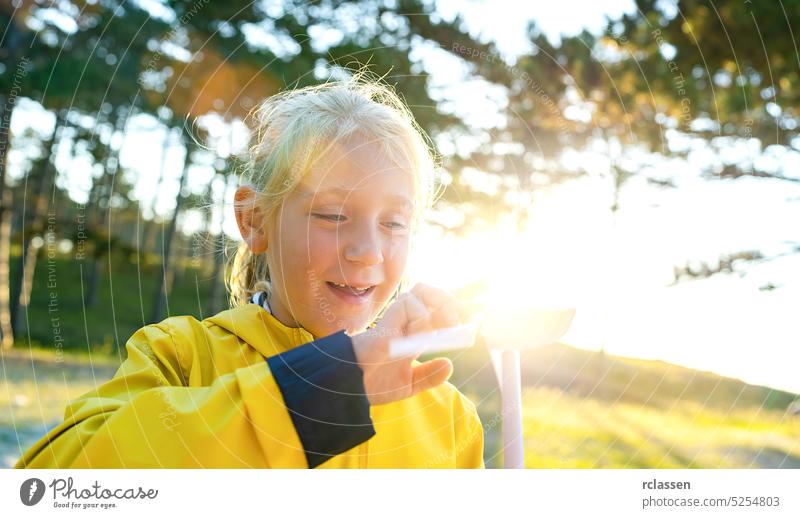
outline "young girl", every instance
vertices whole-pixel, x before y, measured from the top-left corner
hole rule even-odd
[[[404,104],[387,87],[357,79],[287,92],[267,100],[257,113],[258,133],[242,186],[235,192],[235,215],[243,240],[231,268],[229,286],[233,308],[201,322],[191,317],[173,317],[138,330],[126,344],[128,357],[111,380],[68,405],[64,421],[23,455],[16,467],[47,468],[171,467],[348,468],[483,468],[483,432],[474,404],[446,381],[453,369],[448,359],[440,358],[423,363],[412,358],[388,359],[389,339],[458,324],[460,313],[456,301],[446,293],[423,284],[398,295],[409,252],[411,234],[422,210],[431,203],[434,167],[427,144]]]

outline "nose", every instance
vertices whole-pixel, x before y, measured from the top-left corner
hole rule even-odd
[[[377,231],[372,225],[359,225],[347,238],[344,248],[344,257],[347,261],[361,264],[365,266],[371,266],[383,263],[382,243]]]

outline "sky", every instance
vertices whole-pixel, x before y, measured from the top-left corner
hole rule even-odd
[[[417,238],[410,278],[452,289],[472,280],[487,278],[502,286],[513,286],[517,298],[545,307],[577,307],[575,322],[563,342],[579,347],[639,358],[657,359],[800,393],[800,337],[800,254],[778,258],[747,269],[745,274],[724,274],[671,286],[673,267],[692,261],[714,261],[723,254],[758,249],[770,254],[782,253],[797,236],[797,223],[800,219],[800,185],[770,180],[744,179],[734,182],[711,182],[698,178],[703,156],[694,156],[678,176],[679,189],[663,190],[635,182],[625,188],[616,222],[609,216],[610,186],[601,174],[536,193],[528,227],[520,235],[501,226],[460,239],[442,233],[439,227],[425,227]],[[552,39],[586,29],[602,31],[607,16],[633,10],[631,1],[594,2],[562,0],[556,6],[545,2],[437,0],[438,9],[444,19],[460,12],[472,32],[494,40],[507,60],[526,50],[525,28],[531,19]],[[168,148],[166,159],[168,175],[158,192],[155,180],[161,159],[163,133],[153,130],[151,119],[134,119],[122,152],[123,165],[140,172],[133,194],[149,208],[154,200],[157,214],[168,215],[174,203],[183,156],[182,147]],[[499,94],[476,82],[465,81],[463,65],[432,50],[423,59],[442,98],[450,101],[475,127],[490,127],[498,122],[496,106]],[[70,188],[73,197],[82,202],[88,189],[88,165],[62,163],[61,184]],[[46,133],[53,121],[32,105],[24,107],[29,116],[15,116],[11,126],[15,132],[30,124]],[[190,187],[201,194],[213,172],[200,166],[190,173]],[[574,159],[602,169],[604,156],[579,156]],[[223,224],[229,234],[236,235],[235,223],[229,213]],[[797,152],[777,158],[800,164]],[[12,170],[21,157],[12,153],[9,158]],[[245,137],[239,132],[232,139],[242,145]],[[770,282],[778,287],[767,292],[761,289]],[[668,174],[673,164],[661,164]],[[222,193],[223,185],[215,185],[215,193]]]
[[[553,42],[558,41],[560,34],[575,35],[586,29],[596,33],[604,30],[608,16],[615,18],[625,13],[635,12],[636,7],[632,0],[606,0],[602,2],[596,2],[584,0],[561,0],[556,4],[539,1],[524,2],[512,0],[477,1],[473,0],[436,0],[437,9],[445,19],[451,19],[455,14],[460,14],[469,27],[473,35],[480,35],[495,42],[502,54],[509,56],[515,56],[530,49],[526,36],[527,25],[531,20]]]

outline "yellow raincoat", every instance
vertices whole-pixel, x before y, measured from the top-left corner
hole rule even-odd
[[[30,448],[15,465],[19,468],[245,468],[483,468],[483,431],[474,404],[449,383],[390,404],[369,406],[364,394],[357,396],[367,423],[350,428],[316,423],[311,417],[300,424],[299,412],[291,409],[278,382],[288,374],[277,360],[316,339],[304,329],[286,327],[257,304],[246,304],[202,321],[189,317],[174,317],[138,330],[127,343],[128,357],[111,380],[68,404],[63,422]],[[312,384],[300,378],[298,397],[286,392],[297,409],[312,403],[302,398],[321,400],[323,396],[306,397],[301,388]],[[321,445],[322,457],[308,454],[308,444]],[[353,442],[329,446],[335,434]],[[322,350],[326,339],[315,340]],[[360,376],[355,386],[364,386]]]

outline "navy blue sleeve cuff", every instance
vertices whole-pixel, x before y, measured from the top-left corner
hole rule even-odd
[[[305,451],[309,468],[314,468],[336,455],[345,452],[372,437],[375,433],[369,411],[369,402],[363,384],[363,373],[356,360],[350,337],[342,331],[333,335],[308,343],[267,359],[268,365],[277,383]]]

